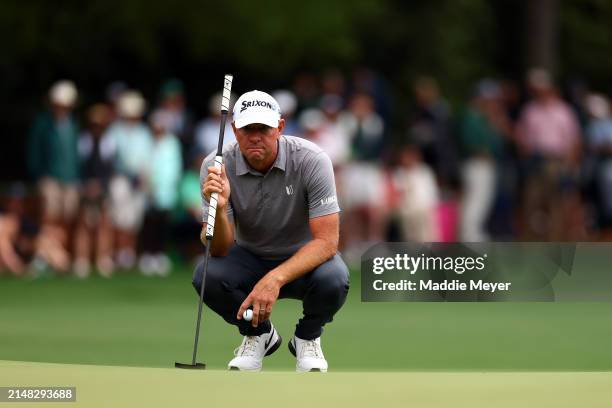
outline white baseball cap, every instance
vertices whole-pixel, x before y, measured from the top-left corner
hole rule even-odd
[[[146,108],[146,102],[140,93],[140,92],[133,90],[129,90],[122,93],[117,102],[117,108],[119,115],[125,118],[138,118],[142,117]]]
[[[241,128],[254,123],[260,123],[274,128],[278,127],[281,116],[281,111],[278,102],[270,95],[262,91],[254,90],[240,96],[234,105],[233,112],[233,120],[236,128]]]
[[[75,104],[77,97],[77,91],[76,87],[72,81],[68,80],[62,80],[53,84],[49,92],[49,96],[52,103],[62,106],[71,107]]]

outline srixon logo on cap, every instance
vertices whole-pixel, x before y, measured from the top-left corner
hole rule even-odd
[[[251,107],[255,107],[259,106],[267,108],[272,110],[276,110],[275,109],[271,103],[266,101],[258,100],[255,100],[251,101],[243,101],[242,104],[240,112],[242,113],[245,110]]]

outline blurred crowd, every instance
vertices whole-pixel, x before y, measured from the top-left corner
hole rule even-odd
[[[328,153],[334,165],[341,212],[341,249],[350,262],[357,260],[365,248],[379,241],[456,241],[475,242],[493,240],[557,241],[606,240],[612,238],[612,117],[607,96],[577,85],[564,95],[546,70],[532,68],[522,81],[483,79],[477,82],[463,105],[452,108],[434,77],[416,77],[409,94],[412,103],[401,106],[393,101],[388,84],[375,72],[361,67],[348,76],[335,69],[320,75],[306,73],[296,76],[290,87],[273,92],[287,122],[285,133],[312,140]],[[0,268],[16,275],[51,270],[86,277],[95,271],[108,278],[117,270],[137,269],[147,276],[166,276],[172,268],[172,259],[190,261],[200,255],[201,201],[198,170],[204,157],[216,149],[220,120],[220,94],[210,96],[209,113],[196,116],[188,104],[185,86],[179,79],[163,82],[158,95],[149,102],[137,91],[120,82],[109,84],[105,100],[88,107],[79,106],[77,85],[66,79],[53,84],[48,94],[48,107],[32,120],[27,143],[27,163],[33,184],[13,183],[3,192],[0,208]],[[235,140],[231,127],[226,127],[225,144]]]

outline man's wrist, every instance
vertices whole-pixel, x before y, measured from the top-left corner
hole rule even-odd
[[[278,285],[279,289],[281,288],[287,283],[286,274],[281,271],[283,270],[278,269],[274,269],[269,273],[272,280]]]

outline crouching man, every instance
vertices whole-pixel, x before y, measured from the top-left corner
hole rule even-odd
[[[327,154],[310,141],[282,134],[285,125],[277,101],[265,92],[251,91],[242,95],[234,105],[232,126],[237,140],[223,148],[224,167],[218,171],[213,165],[214,153],[204,160],[201,170],[204,224],[207,219],[209,197],[214,192],[219,193],[214,233],[205,284],[204,302],[227,322],[236,326],[244,338],[227,367],[234,370],[257,371],[261,369],[263,358],[277,350],[283,340],[270,320],[277,299],[288,298],[302,300],[303,314],[287,347],[297,359],[296,371],[325,371],[329,368],[321,347],[322,326],[330,322],[344,303],[349,289],[348,269],[337,252],[339,233],[339,212],[332,164]],[[202,281],[203,263],[196,268],[193,284],[199,294]],[[243,312],[252,308],[252,321],[243,320]]]

